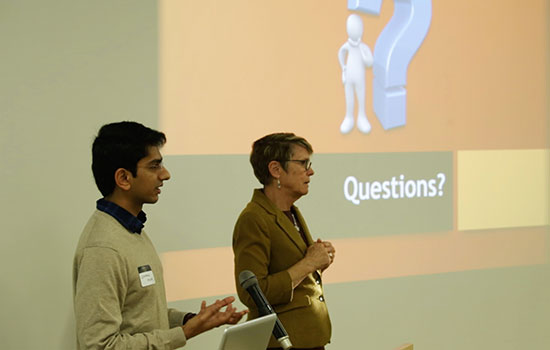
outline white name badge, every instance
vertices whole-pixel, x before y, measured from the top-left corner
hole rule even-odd
[[[148,264],[143,266],[140,266],[138,269],[140,279],[142,287],[146,287],[155,284],[155,280],[153,272]]]

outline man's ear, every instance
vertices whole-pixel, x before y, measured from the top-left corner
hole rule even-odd
[[[270,174],[273,178],[277,179],[281,176],[281,172],[284,170],[281,165],[280,162],[274,160],[268,163],[268,169],[270,173]]]
[[[128,191],[131,187],[131,183],[132,183],[131,179],[133,178],[132,174],[127,170],[123,168],[120,168],[116,170],[114,175],[115,181],[116,186],[120,188],[125,191]]]

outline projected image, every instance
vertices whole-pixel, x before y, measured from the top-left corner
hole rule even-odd
[[[363,33],[363,22],[359,16],[352,14],[347,18],[347,25],[348,39],[340,49],[338,53],[339,62],[342,69],[342,81],[345,89],[346,113],[340,128],[341,134],[346,134],[350,132],[354,125],[354,116],[353,118],[355,95],[358,103],[357,122],[357,128],[362,132],[366,134],[370,132],[371,126],[368,120],[365,109],[365,69],[371,67],[373,63],[373,58],[369,47],[361,41]]]
[[[426,36],[430,26],[432,11],[431,1],[419,0],[412,0],[408,1],[396,1],[392,18],[384,28],[377,40],[374,52],[374,68],[373,91],[374,109],[377,116],[384,129],[388,129],[406,125],[406,109],[407,92],[405,87],[407,79],[407,71],[411,60],[420,47]],[[348,1],[348,9],[379,16],[382,0],[364,0],[362,1]],[[351,15],[348,19],[348,32],[350,25],[349,21],[353,18],[352,28],[360,26],[358,17]],[[363,119],[358,119],[358,129],[367,134],[370,127],[361,127]],[[343,128],[342,133],[347,129]],[[346,91],[346,101],[348,100]]]
[[[243,0],[228,2],[214,1],[199,7],[188,1],[164,0],[160,33],[160,125],[170,140],[165,149],[165,154],[248,154],[253,139],[274,131],[291,131],[308,139],[315,145],[315,153],[354,153],[539,148],[543,133],[538,126],[546,108],[545,57],[544,11],[534,6],[519,8],[510,1],[506,3],[494,1],[498,14],[470,4],[442,3],[432,9],[429,1],[378,1],[378,7],[348,9],[346,1],[317,2],[313,1],[264,3],[259,4]],[[363,24],[362,42],[373,52],[373,66],[368,68],[368,52],[363,48],[356,84],[344,84],[338,52],[349,38],[347,22],[351,16]],[[346,134],[351,124],[350,114],[354,119],[354,127]],[[364,77],[364,93],[359,91]],[[371,2],[359,0],[360,5]]]
[[[160,13],[160,127],[169,138],[164,150],[169,166],[190,177],[178,192],[199,200],[192,208],[181,208],[181,201],[175,198],[172,218],[186,213],[185,225],[216,243],[182,244],[176,237],[164,254],[169,298],[175,300],[233,292],[233,280],[209,282],[200,274],[194,277],[196,290],[178,283],[177,275],[190,263],[208,266],[233,260],[228,240],[236,217],[209,221],[201,219],[200,205],[224,213],[242,208],[247,199],[239,197],[237,181],[251,176],[247,159],[253,141],[272,132],[287,131],[304,137],[314,146],[312,194],[296,204],[311,217],[310,229],[337,245],[339,258],[324,279],[328,284],[417,275],[544,263],[548,262],[549,184],[547,129],[547,13],[544,1],[534,1],[527,7],[510,0],[491,0],[482,2],[382,1],[318,1],[314,0],[265,2],[239,0],[202,2],[163,0]],[[232,184],[223,188],[219,178]]]

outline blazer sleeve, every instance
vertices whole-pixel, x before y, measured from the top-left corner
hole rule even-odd
[[[239,284],[238,277],[241,271],[248,270],[252,272],[256,275],[260,287],[271,305],[285,304],[291,302],[293,294],[292,283],[289,273],[285,270],[278,271],[274,271],[270,265],[272,250],[272,235],[274,231],[274,219],[268,215],[252,211],[244,211],[239,218],[235,226],[233,237],[233,246],[235,262],[235,277],[237,290],[240,300],[248,307],[252,309],[257,309],[248,292],[241,288]]]

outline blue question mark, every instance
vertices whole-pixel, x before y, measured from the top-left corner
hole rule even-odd
[[[405,88],[408,67],[410,62],[422,43],[430,27],[432,14],[432,0],[394,0],[394,12],[392,17],[381,33],[376,42],[374,50],[373,78],[373,104],[376,115],[385,130],[406,124],[406,98],[407,92]],[[376,15],[380,14],[382,0],[348,0],[348,9]]]

